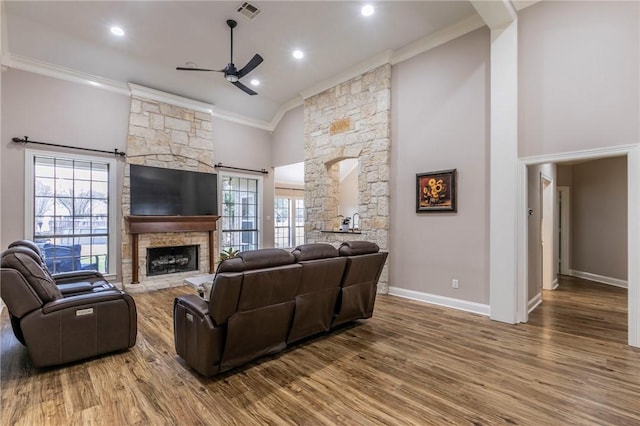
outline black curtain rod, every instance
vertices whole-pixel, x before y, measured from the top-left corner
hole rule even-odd
[[[221,163],[217,163],[217,164],[213,166],[216,168],[222,168],[226,169],[243,171],[255,173],[268,174],[269,172],[265,169],[264,168],[260,170],[251,169],[234,167],[229,166],[225,166]]]
[[[282,187],[276,186],[275,189],[287,190],[296,191],[300,191],[304,192],[305,190],[306,189],[298,188]]]
[[[101,150],[79,147],[57,144],[41,142],[34,141],[28,140],[28,136],[24,136],[24,140],[16,137],[12,138],[12,142],[17,143],[24,143],[24,144],[28,143],[42,145],[64,148],[67,148],[79,150],[95,152],[109,154],[113,154],[121,157],[125,157],[126,153],[118,150],[117,148],[113,151],[109,151]]]

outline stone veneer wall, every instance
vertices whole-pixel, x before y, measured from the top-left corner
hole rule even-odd
[[[122,266],[123,284],[128,290],[143,291],[168,287],[178,284],[182,285],[184,278],[209,272],[208,239],[208,232],[160,233],[139,234],[139,284],[132,284],[132,259],[130,237],[124,217],[130,215],[130,194],[129,165],[134,164],[202,172],[215,172],[214,161],[212,127],[212,118],[210,114],[147,99],[132,97],[131,101],[127,147],[127,158],[122,199],[123,229],[122,242]],[[146,277],[146,249],[152,247],[187,245],[199,245],[199,271],[169,274],[150,277]],[[217,241],[217,234],[213,240]]]
[[[304,108],[305,158],[305,208],[307,216],[305,230],[307,242],[328,242],[336,245],[345,240],[366,240],[376,242],[382,250],[388,250],[389,236],[389,188],[391,135],[391,65],[386,64],[305,100]],[[321,231],[338,229],[339,160],[356,157],[359,161],[358,200],[361,234],[325,233]],[[378,293],[388,293],[388,273],[386,265],[378,285]]]

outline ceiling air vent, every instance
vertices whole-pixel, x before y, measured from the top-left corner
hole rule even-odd
[[[253,5],[248,2],[242,2],[237,9],[237,12],[250,19],[252,19],[260,13],[260,11],[257,7]]]

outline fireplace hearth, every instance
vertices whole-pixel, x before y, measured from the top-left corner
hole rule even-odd
[[[175,273],[193,271],[198,270],[198,245],[189,245],[187,246],[179,246],[151,248],[147,248],[147,276],[154,276]]]

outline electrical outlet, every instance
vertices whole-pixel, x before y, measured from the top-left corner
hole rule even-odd
[[[458,279],[453,279],[452,282],[452,288],[457,289],[459,288],[459,283]]]

